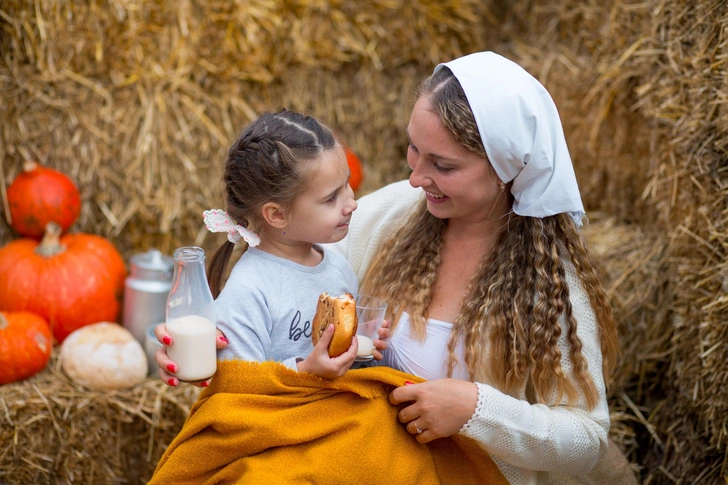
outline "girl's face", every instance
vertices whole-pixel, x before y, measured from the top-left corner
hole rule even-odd
[[[314,163],[310,173],[308,186],[296,199],[290,210],[285,230],[287,239],[311,243],[330,243],[339,241],[346,236],[353,211],[358,207],[354,197],[354,193],[348,182],[350,174],[344,150],[338,146],[333,149],[325,150],[318,163]]]
[[[410,141],[407,156],[408,165],[413,170],[409,179],[411,185],[416,188],[422,188],[426,193],[428,211],[434,216],[441,219],[458,219],[470,222],[480,222],[503,215],[494,210],[499,194],[501,201],[507,200],[500,193],[500,181],[486,158],[476,155],[457,142],[449,131],[442,125],[438,114],[430,110],[429,96],[422,96],[415,104],[407,130]]]

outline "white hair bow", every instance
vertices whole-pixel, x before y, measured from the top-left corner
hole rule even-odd
[[[238,243],[242,237],[251,247],[257,246],[260,242],[259,236],[241,225],[234,223],[225,211],[217,209],[203,211],[203,217],[206,228],[211,232],[227,232],[227,236],[229,241],[234,244]]]

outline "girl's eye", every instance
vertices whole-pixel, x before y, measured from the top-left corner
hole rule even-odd
[[[434,164],[433,164],[436,170],[443,173],[447,173],[452,171],[453,169],[450,167],[446,167],[442,166],[435,162]]]
[[[338,193],[339,192],[335,193],[325,202],[330,203],[336,201],[338,194]]]
[[[412,150],[416,153],[418,152],[418,151],[414,144],[410,141],[408,144],[408,148]]]

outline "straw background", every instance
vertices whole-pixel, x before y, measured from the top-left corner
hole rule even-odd
[[[623,357],[610,389],[613,434],[647,484],[725,483],[728,478],[728,267],[725,256],[728,249],[728,4],[724,1],[467,0],[402,2],[393,0],[201,1],[82,0],[5,0],[0,8],[0,199],[5,207],[5,190],[27,158],[67,172],[79,184],[85,205],[74,230],[109,236],[126,258],[153,246],[169,254],[176,246],[194,244],[212,249],[223,239],[206,235],[200,220],[203,209],[222,206],[221,172],[227,148],[244,125],[262,111],[285,107],[310,113],[327,122],[362,159],[366,176],[359,195],[406,176],[404,132],[417,83],[440,61],[478,50],[494,50],[520,63],[547,86],[559,108],[591,224],[584,230],[604,276],[623,336]],[[74,388],[53,365],[30,381],[0,387],[0,483],[120,483],[144,483],[193,396],[152,381],[114,397]],[[0,223],[0,245],[16,237],[4,219]],[[108,433],[78,432],[85,418]],[[154,418],[166,424],[149,440]],[[112,436],[115,449],[101,450]],[[143,458],[148,467],[126,463]],[[37,451],[50,442],[52,451]]]
[[[615,382],[624,383],[626,400],[613,393],[613,411],[625,405],[639,423],[637,460],[643,467],[644,483],[725,483],[728,479],[726,459],[728,432],[728,304],[728,275],[726,269],[728,162],[728,38],[728,4],[724,1],[686,2],[609,2],[604,4],[564,1],[556,5],[522,2],[511,11],[521,33],[513,55],[546,84],[560,108],[587,207],[608,214],[622,223],[638,224],[643,231],[657,238],[649,260],[630,259],[631,270],[645,274],[652,295],[624,316],[624,365]],[[607,271],[622,264],[619,253],[601,260]],[[634,298],[632,291],[622,292],[616,286],[612,300],[619,312],[620,298]],[[649,236],[637,244],[650,246]]]

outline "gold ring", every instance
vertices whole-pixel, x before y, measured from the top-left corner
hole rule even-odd
[[[414,420],[414,424],[416,429],[417,434],[420,434],[424,431],[418,427],[416,420]]]

